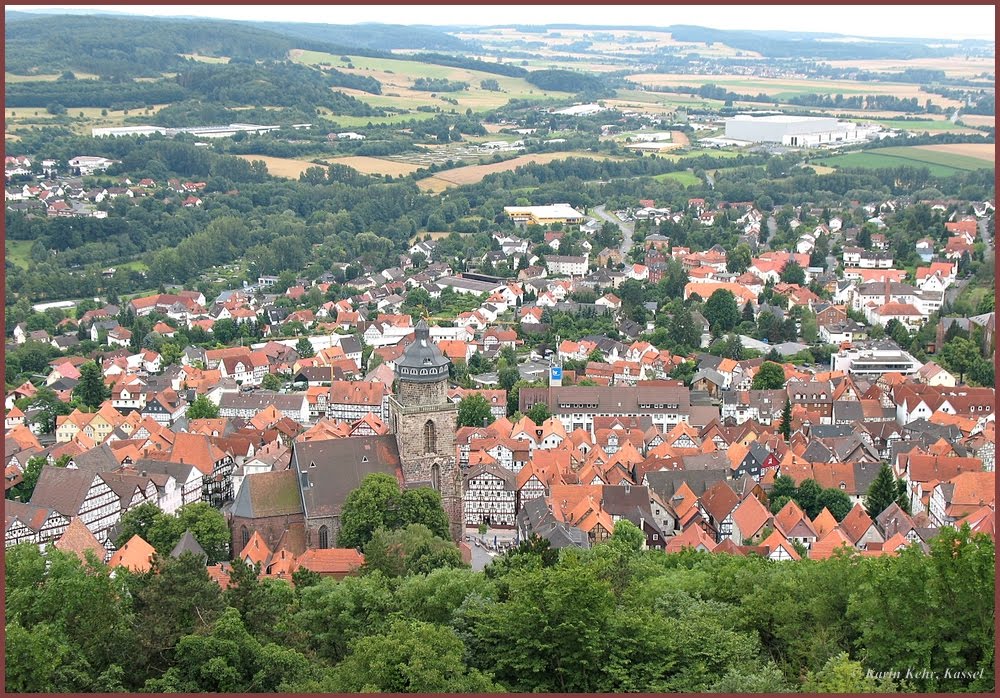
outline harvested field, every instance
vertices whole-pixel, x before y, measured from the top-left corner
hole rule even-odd
[[[348,166],[364,174],[373,174],[399,176],[405,176],[421,168],[417,165],[410,163],[365,156],[348,156],[325,160],[331,164],[339,164]]]
[[[307,169],[318,165],[309,161],[258,155],[240,155],[237,156],[249,161],[260,160],[265,162],[268,169],[268,173],[274,176],[292,179],[298,179],[299,175]]]
[[[718,75],[645,73],[626,76],[630,80],[646,86],[699,86],[710,83],[744,95],[762,93],[774,96],[778,99],[805,94],[842,94],[846,96],[876,94],[890,95],[903,99],[916,98],[921,103],[929,99],[934,103],[944,107],[961,106],[959,101],[921,91],[919,85],[913,84],[882,82],[862,82],[843,80],[815,80],[786,78],[774,79],[742,75]]]
[[[603,160],[612,158],[605,155],[581,152],[565,152],[561,153],[545,153],[519,156],[503,162],[484,165],[472,165],[439,172],[432,177],[418,181],[418,187],[426,191],[438,192],[452,186],[458,186],[477,183],[490,174],[513,170],[520,166],[532,163],[545,164],[556,160],[574,157],[584,157]]]
[[[918,149],[934,152],[949,153],[974,158],[991,162],[995,162],[995,143],[956,143],[954,144],[948,144],[914,146]]]
[[[995,127],[995,116],[989,115],[976,115],[962,114],[959,119],[968,126],[979,127],[983,126],[988,127]]]
[[[961,77],[970,78],[985,73],[994,74],[995,66],[992,60],[985,58],[959,57],[942,57],[940,58],[926,58],[902,60],[834,60],[828,61],[831,66],[877,72],[901,72],[907,69],[943,70],[948,77]]]

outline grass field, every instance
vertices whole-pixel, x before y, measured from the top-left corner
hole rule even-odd
[[[666,173],[654,176],[653,179],[660,181],[671,180],[676,181],[682,185],[687,186],[699,184],[701,180],[691,172],[685,171],[680,171],[678,172]]]
[[[612,158],[606,155],[583,152],[566,152],[562,153],[545,153],[519,156],[503,162],[484,165],[471,165],[438,172],[434,176],[417,181],[418,187],[423,190],[437,193],[450,187],[476,183],[480,181],[486,176],[494,173],[514,170],[518,167],[531,163],[545,164],[556,160],[574,157],[583,157],[603,160]]]
[[[959,131],[963,128],[946,119],[938,120],[931,119],[911,120],[898,119],[894,120],[880,120],[875,122],[886,128],[898,129],[919,132],[938,132]]]
[[[33,243],[29,240],[5,240],[5,259],[9,260],[15,265],[23,269],[29,268],[29,259],[30,249]]]
[[[979,157],[972,157],[964,154],[919,146],[904,146],[876,149],[863,152],[852,153],[818,160],[823,165],[835,167],[869,168],[874,169],[907,166],[928,168],[933,176],[950,176],[962,171],[970,171],[980,169],[993,169],[993,162]]]
[[[106,115],[102,115],[102,109],[98,107],[86,107],[70,108],[64,117],[70,120],[69,127],[79,134],[89,136],[93,127],[105,127],[124,126],[126,116],[148,116],[153,114],[168,105],[153,105],[149,111],[144,110],[129,110],[128,114],[121,110],[116,111],[108,110]],[[49,125],[57,116],[48,113],[44,108],[32,108],[5,108],[5,128],[8,135],[17,128],[37,125]]]

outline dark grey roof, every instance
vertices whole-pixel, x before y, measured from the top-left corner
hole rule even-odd
[[[190,552],[207,561],[207,555],[193,535],[190,530],[186,530],[180,540],[170,553],[170,557],[178,558],[182,554],[186,552]]]
[[[724,472],[728,472],[731,465],[724,451],[715,451],[710,453],[692,456],[685,456],[680,459],[682,463],[685,471],[706,470],[720,470]]]
[[[374,473],[386,473],[402,481],[401,463],[395,435],[356,437],[294,443],[290,469],[298,474],[298,482],[304,507],[306,517],[338,516],[347,496],[360,485],[365,476]]]
[[[682,483],[686,483],[693,492],[698,496],[702,495],[713,483],[727,479],[728,472],[717,470],[700,470],[698,471],[655,471],[646,473],[645,478],[650,489],[665,501],[669,501]]]
[[[848,436],[854,433],[854,429],[849,425],[814,425],[810,427],[810,436],[823,439]],[[862,414],[859,419],[864,419]],[[860,406],[860,403],[852,403],[855,404]]]
[[[429,334],[429,327],[422,318],[415,328],[415,339],[406,349],[403,355],[396,363],[396,375],[401,381],[423,383],[434,383],[447,378],[450,361],[430,339]]]
[[[109,445],[105,444],[101,445],[72,457],[73,462],[78,469],[92,473],[100,473],[107,472],[118,469],[121,464],[114,455]]]
[[[30,502],[35,505],[53,509],[68,517],[77,516],[95,478],[95,473],[76,469],[62,468],[56,466],[46,465],[43,466]]]
[[[813,440],[808,446],[802,454],[802,458],[811,463],[826,463],[831,462],[833,454],[831,450],[818,440]]]

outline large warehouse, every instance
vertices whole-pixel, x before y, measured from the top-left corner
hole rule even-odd
[[[787,146],[811,146],[862,141],[868,137],[870,129],[850,122],[844,122],[832,117],[811,117],[787,115],[777,115],[757,116],[741,114],[725,120],[726,134],[727,139],[757,143],[780,143]]]

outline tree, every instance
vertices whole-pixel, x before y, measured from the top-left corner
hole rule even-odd
[[[151,503],[145,503],[134,508],[121,517],[119,535],[115,543],[119,548],[134,535],[138,535],[154,547],[160,556],[168,556],[186,531],[190,531],[207,555],[209,565],[230,559],[229,550],[230,535],[225,516],[206,502],[194,502],[180,508],[176,516],[167,514]]]
[[[49,434],[55,431],[57,417],[70,414],[74,409],[71,405],[59,399],[55,392],[46,387],[40,387],[35,394],[29,398],[22,398],[14,403],[23,411],[30,407],[39,411],[32,418],[31,422],[39,428],[42,433]]]
[[[850,511],[853,506],[849,497],[845,492],[835,488],[826,488],[820,494],[817,501],[817,505],[820,512],[825,507],[838,522],[844,519]]]
[[[686,307],[681,307],[671,317],[667,325],[669,341],[675,349],[682,351],[687,350],[695,350],[701,346],[701,330],[695,323],[690,310]]]
[[[377,571],[389,577],[399,577],[414,574],[426,574],[438,568],[458,568],[464,566],[458,547],[449,540],[436,536],[423,524],[410,524],[406,528],[390,531],[383,528],[377,529],[364,547],[365,562],[363,568],[364,573]]]
[[[480,393],[472,393],[463,397],[459,403],[458,410],[458,426],[480,427],[488,425],[494,421],[490,405],[484,396]]]
[[[778,497],[785,496],[791,498],[795,496],[797,489],[794,479],[787,475],[778,475],[775,479],[770,495],[772,501]]]
[[[823,489],[814,479],[808,478],[800,483],[793,498],[806,515],[811,519],[815,518],[822,509],[818,505],[820,496]]]
[[[498,692],[503,689],[493,682],[490,676],[466,665],[467,652],[462,642],[451,628],[418,621],[397,619],[383,632],[359,639],[351,645],[351,654],[338,665],[322,688],[324,692],[445,693],[475,693]]]
[[[781,281],[791,284],[801,285],[805,285],[805,270],[796,262],[790,259],[783,268],[781,275]]]
[[[219,407],[212,402],[204,395],[200,395],[187,407],[186,416],[189,420],[198,419],[214,419],[219,417]]]
[[[964,375],[974,369],[980,357],[979,350],[972,340],[958,337],[944,344],[942,350],[942,360],[948,369],[959,374],[959,383],[964,382]]]
[[[312,342],[310,342],[308,337],[301,337],[295,344],[295,353],[298,354],[300,359],[308,359],[316,355],[316,351],[313,347]]]
[[[510,364],[501,368],[498,373],[498,380],[500,388],[507,391],[511,390],[520,378],[520,374],[515,365]]]
[[[547,403],[541,402],[536,402],[529,408],[525,414],[528,418],[532,420],[535,424],[539,425],[549,419],[552,415]]]
[[[842,652],[828,660],[820,671],[808,673],[801,688],[803,693],[832,693],[843,694],[876,693],[899,693],[899,688],[890,678],[884,677],[875,678],[869,674],[861,663],[851,660],[847,652]]]
[[[394,477],[383,473],[374,473],[365,477],[360,486],[349,494],[343,507],[338,535],[338,547],[362,549],[380,527],[392,532],[413,523],[423,524],[435,535],[442,538],[449,538],[449,523],[441,503],[440,493],[428,488],[418,488],[402,491]]]
[[[752,256],[749,246],[744,243],[740,243],[734,249],[727,259],[727,271],[731,273],[741,274],[748,269],[752,261]]]
[[[712,332],[717,335],[732,329],[737,325],[740,319],[740,312],[733,293],[727,289],[716,289],[705,303],[703,314],[708,321]]]
[[[790,399],[786,397],[785,405],[782,412],[781,423],[780,421],[779,431],[785,439],[786,441],[790,439],[791,433],[791,429],[792,413]]]
[[[870,517],[874,519],[893,503],[898,501],[905,497],[905,491],[901,494],[899,486],[894,478],[889,465],[883,465],[876,477],[872,482],[864,499],[864,506]],[[900,502],[901,508],[904,503]]]
[[[148,681],[142,689],[147,692],[205,692],[250,693],[276,692],[293,683],[297,684],[314,680],[319,674],[315,664],[298,652],[271,643],[263,644],[251,635],[236,608],[227,608],[212,625],[210,631],[185,635],[177,644],[175,664],[161,677]]]
[[[147,676],[161,674],[174,664],[174,650],[180,638],[198,629],[207,629],[224,609],[220,586],[209,577],[202,559],[187,551],[176,558],[168,556],[156,556],[153,571],[144,575],[135,597],[135,632],[141,651],[135,660],[140,672]]]
[[[272,373],[268,373],[263,377],[261,387],[266,390],[278,391],[282,388],[284,384],[281,378],[276,374]]]
[[[613,534],[608,540],[608,544],[620,546],[627,550],[638,552],[645,546],[645,535],[641,529],[636,526],[630,521],[624,518],[618,520],[615,524]]]
[[[785,375],[783,367],[779,364],[769,361],[765,361],[759,368],[752,381],[751,389],[756,390],[777,390],[783,388],[785,384]]]
[[[24,502],[29,502],[43,467],[48,464],[47,459],[43,456],[36,456],[28,459],[22,475],[22,481],[10,489],[10,498]]]
[[[110,397],[110,389],[106,386],[101,369],[95,362],[90,361],[80,365],[80,380],[73,389],[73,395],[85,406],[96,409],[106,400]]]

